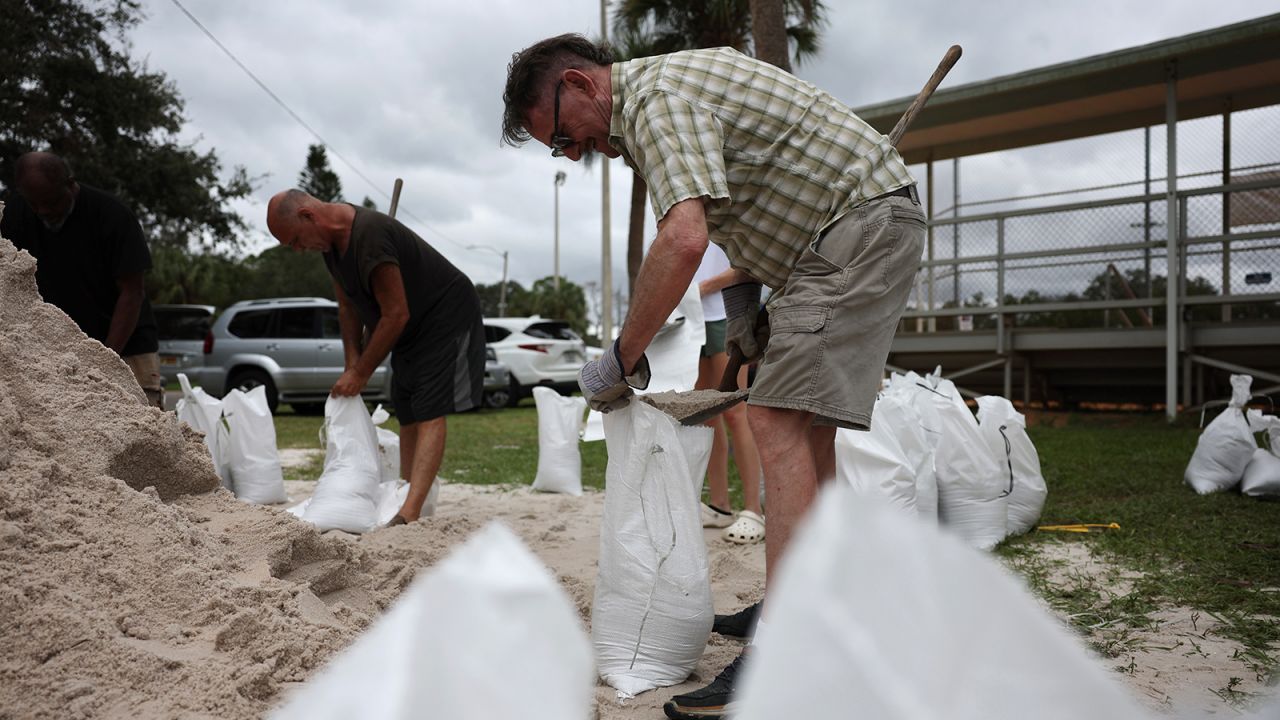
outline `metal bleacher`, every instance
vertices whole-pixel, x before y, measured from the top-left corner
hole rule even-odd
[[[1235,371],[1252,374],[1259,395],[1280,392],[1280,140],[1280,14],[1073,62],[938,91],[900,144],[900,152],[922,180],[930,220],[928,247],[913,296],[893,343],[890,368],[930,371],[937,365],[970,394],[998,393],[1017,400],[1071,407],[1086,403],[1163,409],[1168,417],[1228,393],[1225,376]],[[1146,161],[1129,182],[960,204],[959,159],[980,156],[988,167],[1031,147],[1111,135],[1145,143]],[[950,159],[955,202],[947,212],[935,212],[935,164]],[[886,132],[911,99],[907,98],[854,110]],[[1193,172],[1179,166],[1179,152],[1216,157],[1212,170]],[[1239,126],[1260,141],[1233,149],[1232,124]],[[1156,177],[1152,171],[1153,134],[1165,168]],[[1196,121],[1195,131],[1213,123],[1212,142],[1202,132],[1178,133]]]

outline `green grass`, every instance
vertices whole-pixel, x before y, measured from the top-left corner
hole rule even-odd
[[[536,407],[524,406],[499,410],[484,410],[452,416],[448,419],[448,437],[440,475],[448,480],[473,484],[531,484],[536,473],[538,449]],[[317,434],[324,418],[294,414],[289,408],[282,407],[275,417],[278,446],[282,448],[320,448]],[[603,441],[581,444],[583,486],[603,489],[607,458]],[[319,476],[321,467],[317,464],[288,479],[313,479]],[[398,433],[401,428],[394,416],[382,426]]]
[[[1192,607],[1214,616],[1225,624],[1222,634],[1243,643],[1262,676],[1275,673],[1276,666],[1265,651],[1280,642],[1280,503],[1261,501],[1231,491],[1199,497],[1181,478],[1201,431],[1187,423],[1170,426],[1158,417],[1069,415],[1062,427],[1035,426],[1027,430],[1038,450],[1049,490],[1041,524],[1118,523],[1121,529],[1083,535],[1037,532],[1009,540],[997,551],[1028,576],[1032,586],[1084,630],[1110,626],[1136,628],[1150,622],[1146,614],[1162,605]],[[1121,567],[1142,573],[1129,593],[1113,596],[1088,581],[1066,590],[1052,588],[1043,578],[1048,569],[1025,561],[1037,544],[1048,542],[1083,542]],[[1121,648],[1104,646],[1101,651],[1114,657]]]

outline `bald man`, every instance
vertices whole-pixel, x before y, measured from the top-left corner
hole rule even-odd
[[[268,228],[281,244],[298,251],[321,251],[326,267],[334,279],[346,368],[330,393],[338,397],[359,395],[373,373],[390,351],[393,376],[392,400],[401,428],[401,467],[411,485],[403,505],[388,527],[416,520],[439,469],[445,448],[447,415],[479,407],[482,395],[485,357],[485,342],[479,298],[470,280],[411,230],[385,214],[344,203],[324,203],[298,189],[277,193],[268,204]],[[366,327],[371,331],[366,345],[362,342]]]
[[[47,152],[29,152],[17,158],[14,183],[0,227],[0,233],[37,258],[37,284],[43,300],[63,310],[90,337],[99,341],[120,355],[135,375],[150,405],[163,409],[163,387],[159,370],[157,327],[144,291],[144,272],[152,267],[149,250],[137,218],[121,201],[107,193],[76,181],[66,160]]]

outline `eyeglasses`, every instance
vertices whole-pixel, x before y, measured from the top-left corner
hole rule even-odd
[[[550,139],[550,143],[553,157],[561,157],[565,156],[565,150],[577,142],[569,137],[562,134],[560,130],[559,115],[560,93],[563,85],[563,81],[559,81],[557,85],[555,96],[553,121],[554,125],[554,132]]]

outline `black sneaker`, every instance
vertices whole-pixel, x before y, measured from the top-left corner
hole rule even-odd
[[[760,601],[736,613],[728,615],[714,615],[713,632],[724,636],[742,638],[748,638],[754,634],[757,619],[763,601]]]
[[[709,684],[703,688],[681,695],[674,696],[671,700],[664,704],[664,713],[673,720],[704,720],[722,718],[727,718],[733,709],[732,697],[734,693],[736,678],[741,670],[745,654],[740,654]]]

